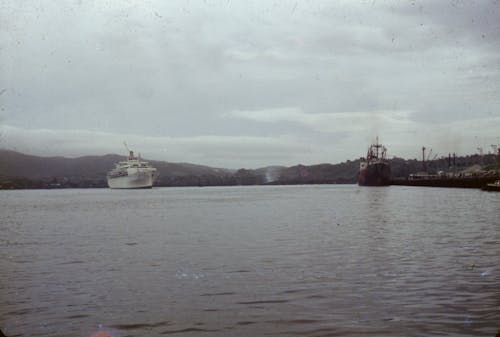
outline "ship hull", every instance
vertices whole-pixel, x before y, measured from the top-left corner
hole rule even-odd
[[[113,189],[131,189],[152,188],[154,180],[154,172],[136,172],[134,173],[130,173],[126,176],[116,177],[108,177],[108,186]]]
[[[391,173],[390,166],[386,163],[374,163],[368,165],[364,168],[360,170],[358,177],[358,185],[363,186],[386,186],[390,185],[390,177]]]

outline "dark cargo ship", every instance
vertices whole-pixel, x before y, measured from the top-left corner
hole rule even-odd
[[[362,159],[360,163],[360,169],[358,177],[358,185],[363,186],[385,186],[390,185],[390,177],[391,173],[390,166],[386,158],[386,148],[382,145],[378,143],[378,136],[376,142],[369,147],[366,160]]]

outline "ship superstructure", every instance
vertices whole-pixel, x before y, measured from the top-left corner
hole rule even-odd
[[[390,176],[391,174],[390,165],[386,158],[387,149],[378,142],[378,136],[376,142],[377,143],[371,145],[368,150],[366,159],[363,158],[360,163],[360,169],[358,177],[358,184],[361,186],[383,186],[390,185]]]

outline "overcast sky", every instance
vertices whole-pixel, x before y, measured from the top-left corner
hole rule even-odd
[[[123,141],[149,159],[194,163],[227,168],[254,168],[271,165],[334,163],[365,156],[368,145],[378,136],[388,149],[388,155],[409,158],[420,157],[422,145],[439,155],[476,153],[481,146],[486,154],[500,139],[500,2],[487,0],[413,1],[235,1],[231,0],[211,1],[37,1],[3,0],[0,4],[0,147],[43,156],[60,155],[75,157],[89,154],[124,153]]]

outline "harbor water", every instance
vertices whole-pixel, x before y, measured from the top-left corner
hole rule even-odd
[[[150,190],[85,189],[0,191],[0,329],[8,336],[88,337],[100,331],[115,337],[192,336],[494,336],[500,327],[500,194],[467,189],[427,188],[398,186],[382,187],[360,187],[353,185],[310,185],[302,186],[217,187],[203,188],[154,188]]]

